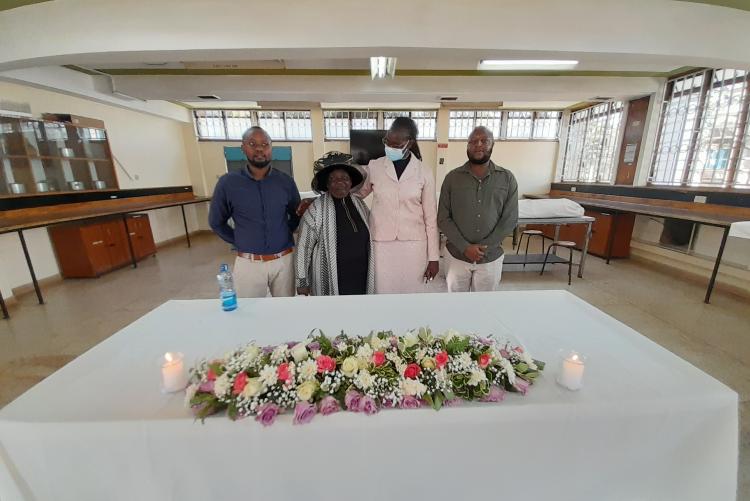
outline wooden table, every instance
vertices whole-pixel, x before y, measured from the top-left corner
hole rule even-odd
[[[39,304],[45,304],[35,273],[23,232],[25,230],[49,226],[61,223],[94,219],[106,216],[121,216],[125,224],[128,244],[132,265],[136,269],[137,264],[129,232],[127,230],[127,215],[133,213],[179,206],[181,210],[188,248],[191,245],[184,206],[211,201],[211,197],[196,197],[191,194],[188,196],[164,196],[142,197],[149,200],[141,200],[121,199],[78,203],[56,206],[22,210],[6,211],[6,215],[0,216],[0,234],[17,232],[19,237],[29,271]],[[0,307],[4,318],[10,318],[6,306],[0,292]]]
[[[711,226],[723,228],[723,234],[705,296],[704,302],[709,303],[729,233],[730,227],[733,223],[746,219],[746,217],[727,214],[719,214],[710,211],[667,206],[647,203],[642,198],[637,202],[630,202],[619,200],[609,200],[601,198],[592,198],[581,196],[563,196],[585,207],[598,208],[613,212],[627,213],[682,220]],[[617,228],[613,228],[609,235],[607,261],[608,265],[611,257],[612,245]],[[537,199],[544,198],[561,198],[559,194],[553,195],[523,195],[527,198]]]

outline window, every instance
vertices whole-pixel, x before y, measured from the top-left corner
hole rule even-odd
[[[232,139],[241,140],[244,132],[252,126],[252,112],[248,110],[227,110],[224,111],[226,123],[227,139]]]
[[[500,137],[502,118],[502,111],[488,110],[473,110],[469,111],[451,111],[449,115],[449,139],[467,139],[474,128],[478,126],[484,126],[490,129],[496,139]]]
[[[510,138],[531,138],[533,119],[533,112],[529,111],[510,111],[508,114],[506,133],[505,137]]]
[[[649,181],[654,184],[693,186],[750,187],[750,142],[747,125],[750,98],[748,90],[748,72],[742,70],[722,69],[708,69],[672,79],[667,84],[661,115],[659,130]]]
[[[533,138],[536,139],[557,139],[559,132],[559,125],[561,117],[561,112],[549,111],[540,111],[535,112]]]
[[[350,136],[349,130],[372,130],[377,129],[378,116],[378,112],[362,111],[332,111],[324,111],[324,130],[326,139],[339,139],[348,140]]]
[[[417,138],[421,140],[434,140],[436,137],[436,131],[437,111],[383,111],[383,129],[389,129],[396,117],[408,117],[414,120],[418,130],[418,134]]]
[[[310,111],[265,111],[237,110],[193,110],[198,140],[221,140],[228,141],[241,140],[243,132],[256,124],[265,129],[273,140],[312,140]]]
[[[223,112],[220,110],[195,110],[194,113],[198,137],[202,139],[227,139],[226,129],[224,123]]]
[[[562,178],[563,181],[589,182],[612,182],[614,172],[615,152],[619,137],[620,128],[623,117],[623,103],[618,101],[604,103],[575,112],[571,114],[565,153]]]

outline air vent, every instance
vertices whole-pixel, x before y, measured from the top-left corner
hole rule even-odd
[[[613,97],[608,97],[596,96],[590,99],[592,101],[610,101],[614,99]]]
[[[26,117],[30,118],[32,116],[31,111],[30,105],[27,103],[17,102],[6,100],[0,100],[0,115],[19,117]]]
[[[458,97],[456,96],[442,96],[438,99],[440,99],[440,101],[457,101]]]
[[[213,95],[199,95],[198,98],[204,100],[219,100],[220,98],[219,96]]]

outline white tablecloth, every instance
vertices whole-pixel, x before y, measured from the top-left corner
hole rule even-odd
[[[730,229],[729,236],[740,238],[750,239],[750,221],[743,221],[739,222],[731,223]]]
[[[735,498],[738,443],[738,395],[696,368],[564,290],[522,292],[240,300],[240,308],[231,314],[220,311],[218,300],[170,301],[117,333],[0,410],[0,499],[58,500],[354,499],[365,500],[403,499],[656,500],[729,500]],[[166,351],[184,351],[187,360],[219,354],[253,338],[265,343],[301,339],[315,326],[334,336],[342,328],[353,334],[365,334],[372,328],[404,329],[427,324],[438,331],[451,327],[487,334],[515,335],[536,357],[550,362],[547,371],[526,397],[510,394],[503,403],[449,408],[436,412],[429,409],[383,411],[375,416],[346,413],[317,418],[307,426],[294,426],[286,415],[269,429],[249,420],[232,422],[222,416],[195,423],[183,406],[182,395],[161,395],[157,360]],[[558,349],[571,347],[587,355],[584,390],[569,393],[554,383]]]

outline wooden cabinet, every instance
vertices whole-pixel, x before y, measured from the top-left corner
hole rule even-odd
[[[596,218],[592,225],[592,234],[590,238],[588,252],[601,257],[607,257],[610,235],[613,235],[612,250],[612,257],[624,258],[629,256],[631,239],[635,218],[635,214],[614,213],[592,210],[586,210],[584,215]],[[586,226],[581,224],[565,225],[560,227],[559,240],[568,240],[576,242],[577,248],[582,249],[585,238]],[[547,237],[554,238],[554,226],[548,225],[528,225],[529,228],[541,229]]]
[[[131,264],[131,258],[125,226],[122,218],[104,218],[99,219],[55,226],[48,229],[58,261],[62,276],[66,278],[84,278],[97,277],[107,272]],[[134,214],[127,217],[127,229],[130,234],[134,255],[139,260],[156,253],[156,249],[148,217],[144,214]]]

